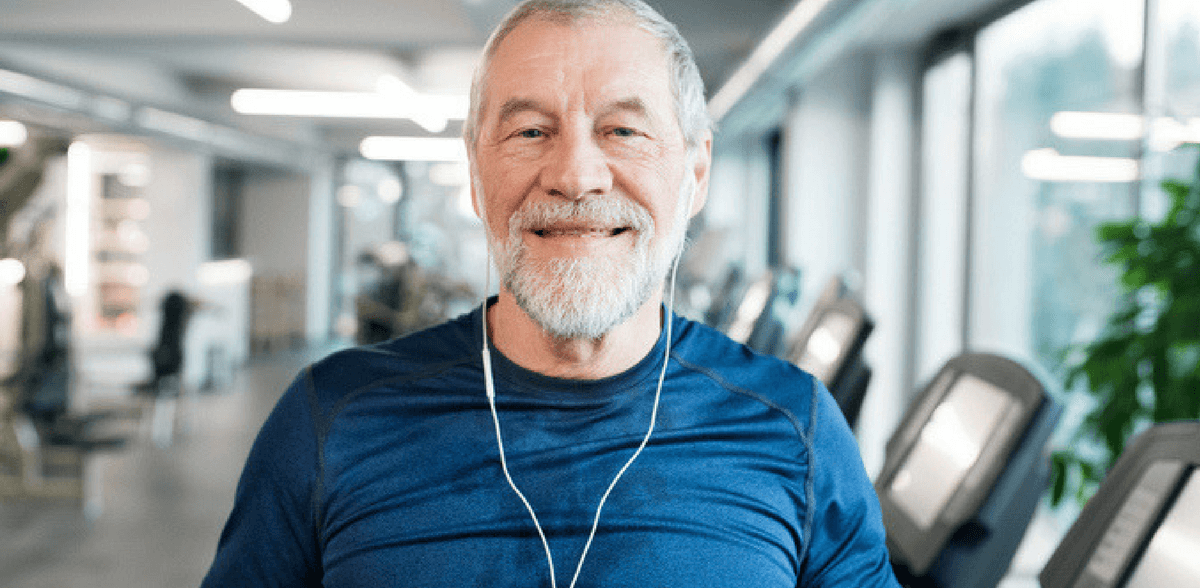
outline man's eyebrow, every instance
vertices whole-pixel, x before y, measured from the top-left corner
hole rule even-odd
[[[498,110],[498,122],[502,124],[515,115],[526,112],[532,112],[546,114],[548,109],[537,100],[517,97],[506,100]],[[639,97],[634,96],[615,100],[609,103],[602,108],[597,116],[603,116],[621,112],[629,113],[644,117],[650,117],[650,110],[645,101]]]
[[[608,104],[600,111],[599,116],[602,116],[618,112],[625,112],[645,117],[649,117],[649,109],[644,101],[638,97],[629,97],[614,101]]]
[[[499,123],[503,123],[508,119],[520,113],[531,111],[541,113],[546,111],[536,100],[525,98],[511,98],[503,103],[498,112],[498,119]]]

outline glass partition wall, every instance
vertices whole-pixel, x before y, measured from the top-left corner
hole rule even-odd
[[[1102,264],[1094,235],[1097,224],[1136,213],[1141,169],[1142,60],[1144,4],[1127,0],[1038,0],[983,28],[976,39],[977,84],[976,89],[972,232],[968,340],[973,347],[1019,353],[1054,369],[1060,361],[1061,350],[1071,343],[1095,337],[1119,294],[1114,272]]]
[[[923,75],[918,269],[914,366],[916,380],[923,381],[954,344],[1032,361],[1061,382],[1068,346],[1097,339],[1123,292],[1116,271],[1104,261],[1096,236],[1097,225],[1138,215],[1156,221],[1167,210],[1161,180],[1193,176],[1200,150],[1179,145],[1200,142],[1200,3],[1193,0],[1034,0],[959,31],[957,49],[934,48]],[[1077,511],[1068,509],[1036,519],[1002,587],[1036,586],[1036,574]],[[1089,407],[1067,404],[1061,429],[1068,434]],[[1081,395],[1070,395],[1070,403],[1082,403]]]

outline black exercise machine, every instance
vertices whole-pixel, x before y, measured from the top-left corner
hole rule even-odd
[[[1180,588],[1200,586],[1200,421],[1182,421],[1155,425],[1132,440],[1104,480],[1097,492],[1088,502],[1039,575],[1042,588]]]
[[[1014,361],[991,354],[967,353],[949,360],[912,404],[886,447],[885,464],[874,485],[881,504],[893,566],[903,585],[913,588],[995,588],[1005,574],[1049,480],[1049,463],[1044,449],[1062,410],[1050,397],[1042,380]]]

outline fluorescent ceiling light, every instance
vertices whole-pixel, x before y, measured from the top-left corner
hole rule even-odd
[[[1153,150],[1161,152],[1170,151],[1185,143],[1200,143],[1200,118],[1191,118],[1185,123],[1171,117],[1160,117],[1154,121],[1152,125],[1149,144]]]
[[[831,0],[800,0],[793,8],[753,51],[749,57],[722,86],[708,103],[711,116],[718,121],[725,116],[733,107],[765,73],[773,63],[784,51],[812,22]]]
[[[28,136],[26,127],[21,123],[16,121],[0,120],[0,147],[18,147],[24,144]]]
[[[0,285],[10,286],[14,286],[18,284],[24,279],[26,272],[23,263],[16,259],[10,258],[0,259]]]
[[[1128,141],[1142,139],[1149,136],[1149,147],[1155,151],[1162,152],[1170,151],[1185,143],[1200,143],[1200,118],[1192,118],[1185,121],[1171,117],[1157,117],[1147,125],[1147,118],[1141,115],[1133,114],[1064,111],[1053,114],[1050,121],[1051,131],[1057,136],[1070,139],[1116,140]]]
[[[449,95],[427,95],[419,94],[404,86],[408,93],[392,85],[388,92],[336,92],[245,88],[235,91],[231,97],[231,106],[239,114],[256,115],[392,119],[405,118],[413,120],[431,132],[441,132],[449,119],[464,120],[468,109],[467,96]]]
[[[431,133],[441,133],[448,124],[448,117],[427,105],[421,103],[426,99],[397,77],[386,73],[377,80],[377,91],[390,101],[405,102],[416,105],[420,105],[423,107],[414,109],[411,119],[427,131]]]
[[[1026,176],[1035,180],[1051,182],[1088,182],[1111,183],[1134,182],[1140,178],[1140,167],[1137,160],[1130,158],[1071,156],[1063,156],[1051,147],[1028,151],[1022,159],[1022,169]]]
[[[1053,133],[1061,137],[1076,139],[1120,140],[1138,140],[1145,136],[1146,126],[1144,117],[1134,114],[1062,111],[1051,116],[1050,127]]]
[[[364,139],[360,145],[360,152],[366,159],[393,161],[451,161],[466,162],[465,144],[461,138],[435,138],[372,136]]]
[[[249,261],[242,259],[226,259],[228,260],[212,261],[201,263],[197,269],[197,279],[203,286],[215,286],[247,283],[253,275],[253,268]]]
[[[288,21],[292,13],[292,7],[289,0],[236,0],[240,3],[267,21],[276,24],[280,24]]]

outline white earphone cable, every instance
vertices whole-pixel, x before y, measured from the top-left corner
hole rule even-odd
[[[665,347],[662,366],[656,388],[649,427],[639,446],[614,477],[600,499],[587,540],[580,556],[569,587],[574,588],[578,580],[584,563],[596,534],[602,510],[614,487],[648,444],[655,428],[662,388],[668,366],[672,341],[673,308],[677,270],[682,253],[682,248],[676,255],[672,264],[665,317]],[[483,345],[481,351],[486,393],[494,426],[503,474],[509,486],[522,502],[534,524],[545,552],[550,572],[551,588],[557,588],[556,572],[548,539],[532,505],[513,480],[508,468],[495,398],[495,391],[488,340],[487,301],[486,296],[481,309],[482,337]],[[485,291],[490,291],[490,273],[491,265],[489,261],[485,284]],[[694,188],[685,210],[690,211],[695,194]],[[489,238],[489,260],[490,256],[490,242]]]

